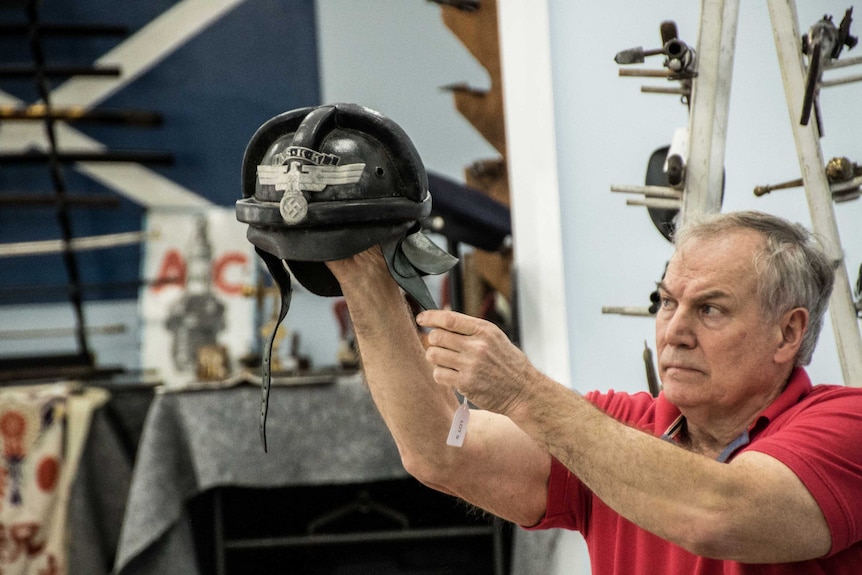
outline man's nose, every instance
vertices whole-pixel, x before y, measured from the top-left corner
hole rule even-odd
[[[660,332],[659,336],[663,336],[665,343],[669,345],[691,348],[696,346],[696,340],[693,323],[693,319],[687,310],[679,308],[670,313],[664,318],[659,318],[659,325]]]

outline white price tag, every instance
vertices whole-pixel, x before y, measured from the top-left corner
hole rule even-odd
[[[452,422],[447,440],[447,445],[458,447],[462,447],[466,433],[470,415],[470,411],[466,397],[465,397],[462,403],[456,411]]]

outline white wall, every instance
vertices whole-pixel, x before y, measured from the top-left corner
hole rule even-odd
[[[463,170],[471,161],[499,155],[455,109],[451,93],[440,89],[451,84],[466,83],[480,88],[489,86],[489,76],[442,22],[438,5],[425,0],[375,0],[358,2],[354,0],[317,0],[318,42],[320,57],[322,100],[327,103],[354,102],[373,108],[394,120],[409,134],[428,169],[463,181]]]

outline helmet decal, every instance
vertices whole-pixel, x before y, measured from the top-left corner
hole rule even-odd
[[[330,185],[340,185],[358,183],[365,168],[365,163],[355,163],[342,166],[334,165],[303,165],[294,160],[289,162],[289,166],[281,165],[257,165],[258,181],[260,185],[274,185],[276,190],[285,192],[279,203],[279,211],[285,223],[291,225],[299,223],[305,219],[308,211],[308,203],[302,191],[320,192]],[[337,164],[338,158],[334,157]]]

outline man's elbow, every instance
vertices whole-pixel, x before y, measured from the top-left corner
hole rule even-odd
[[[753,561],[752,551],[758,547],[758,539],[761,543],[769,540],[768,534],[762,533],[758,536],[752,534],[740,520],[739,516],[729,509],[714,507],[710,509],[698,508],[687,520],[680,523],[677,530],[671,534],[670,540],[691,553],[695,555],[712,559],[748,562],[763,562],[760,560]]]
[[[731,531],[720,516],[716,517],[701,517],[695,521],[691,521],[678,532],[675,538],[678,545],[684,549],[695,555],[715,559],[732,559],[731,554],[738,553],[740,549],[732,543],[733,538]]]
[[[446,458],[433,458],[402,449],[399,449],[402,465],[407,473],[426,486],[441,492],[452,495],[456,494],[453,483],[453,474],[447,470],[451,465]]]
[[[457,498],[485,512],[515,524],[527,527],[537,525],[544,516],[547,503],[546,480],[540,488],[519,488],[507,481],[496,481],[492,478],[482,481],[476,480],[475,474],[471,473],[463,459],[459,459],[463,452],[455,448],[449,448],[456,454],[442,457],[440,461],[402,456],[402,463],[406,471],[420,482],[428,487]]]
[[[780,527],[774,530],[761,527],[757,533],[753,533],[732,516],[725,512],[717,512],[690,522],[676,534],[675,543],[695,555],[713,559],[738,561],[745,563],[784,563],[818,558],[828,553],[831,546],[831,537],[821,538],[810,537],[800,534],[796,537],[783,531]]]

